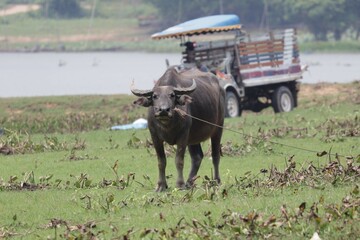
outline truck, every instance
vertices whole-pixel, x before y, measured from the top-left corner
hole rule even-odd
[[[151,38],[156,40],[174,38],[180,40],[180,45],[183,49],[180,66],[184,68],[197,68],[203,71],[209,71],[215,74],[226,93],[225,110],[226,117],[234,117],[241,116],[242,111],[247,110],[258,112],[271,106],[275,113],[292,111],[298,104],[298,93],[300,89],[300,80],[305,67],[300,64],[300,60],[296,29],[292,28],[272,31],[262,34],[251,35],[244,30],[237,15],[231,14],[200,17],[171,27],[152,35]],[[211,35],[210,39],[205,37]]]

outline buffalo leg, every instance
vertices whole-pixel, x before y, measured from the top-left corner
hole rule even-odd
[[[156,192],[160,192],[166,190],[168,187],[166,180],[165,170],[166,168],[166,156],[164,150],[164,146],[163,142],[153,141],[154,142],[154,146],[156,151],[158,160],[158,164],[159,176],[157,185]]]
[[[221,145],[220,145],[222,133],[222,129],[218,129],[216,133],[211,139],[212,154],[212,158],[214,169],[214,178],[219,184],[221,181],[220,179],[219,168],[220,159]]]
[[[185,186],[184,178],[183,176],[184,158],[186,147],[186,145],[182,144],[178,144],[177,146],[177,150],[176,155],[175,162],[177,170],[178,176],[176,184],[176,187],[183,189]]]
[[[203,152],[201,146],[201,144],[198,144],[194,145],[189,145],[189,151],[191,158],[192,162],[190,163],[192,164],[191,169],[186,185],[189,187],[193,185],[193,182],[194,178],[197,174],[203,158]]]

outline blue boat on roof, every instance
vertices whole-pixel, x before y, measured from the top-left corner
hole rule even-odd
[[[153,40],[154,39],[177,38],[187,36],[197,35],[209,33],[228,31],[237,30],[241,29],[240,19],[237,15],[231,14],[226,15],[216,15],[198,18],[193,20],[187,21],[183,23],[173,26],[160,32],[156,33],[151,36]]]

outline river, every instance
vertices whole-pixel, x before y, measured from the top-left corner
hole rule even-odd
[[[18,97],[98,94],[129,94],[132,81],[137,88],[147,89],[152,88],[154,81],[158,79],[166,69],[165,58],[169,59],[170,64],[178,64],[181,58],[180,54],[125,52],[95,52],[91,53],[0,53],[0,97]],[[334,82],[345,83],[360,80],[360,54],[301,54],[301,62],[309,66],[309,70],[305,72],[301,81],[305,83]]]

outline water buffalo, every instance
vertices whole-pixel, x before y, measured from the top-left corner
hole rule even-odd
[[[192,185],[202,161],[203,157],[203,152],[200,143],[211,137],[212,155],[212,159],[214,167],[214,179],[220,182],[219,167],[222,129],[208,123],[223,126],[224,118],[224,107],[225,95],[224,90],[220,87],[217,79],[213,74],[202,72],[196,69],[184,70],[180,70],[176,67],[170,67],[156,83],[152,90],[141,90],[131,89],[132,93],[139,97],[134,103],[148,108],[148,126],[157,155],[158,160],[159,176],[156,191],[164,191],[167,187],[165,171],[166,165],[166,156],[164,150],[164,141],[171,145],[177,144],[177,148],[175,161],[178,175],[176,186],[179,188]],[[188,146],[192,162],[190,173],[185,186],[183,174],[184,158],[185,151]],[[202,119],[209,123],[197,120],[196,118]]]

